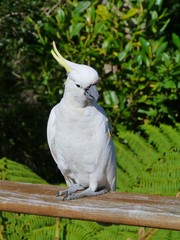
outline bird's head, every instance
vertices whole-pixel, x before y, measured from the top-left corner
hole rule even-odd
[[[93,99],[97,101],[98,97],[98,92],[96,86],[96,85],[98,81],[98,74],[96,70],[91,67],[87,65],[79,64],[72,62],[69,61],[62,57],[58,50],[57,50],[55,42],[53,40],[53,50],[51,50],[52,56],[56,59],[58,63],[66,69],[68,76],[66,81],[66,85],[67,87],[73,95],[85,100],[93,100]]]

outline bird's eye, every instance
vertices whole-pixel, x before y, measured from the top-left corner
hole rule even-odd
[[[75,85],[79,88],[80,88],[82,87],[78,84]]]

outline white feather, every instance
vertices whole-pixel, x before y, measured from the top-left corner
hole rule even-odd
[[[48,122],[47,133],[48,143],[53,157],[58,167],[64,176],[68,186],[77,183],[86,188],[90,188],[92,191],[96,191],[98,188],[103,187],[110,190],[115,190],[116,170],[116,159],[114,146],[109,134],[109,128],[106,115],[103,109],[97,104],[95,100],[89,100],[85,95],[85,89],[92,84],[97,83],[98,79],[97,72],[89,66],[72,63],[66,60],[72,70],[69,74],[65,84],[65,91],[62,100],[51,111]]]

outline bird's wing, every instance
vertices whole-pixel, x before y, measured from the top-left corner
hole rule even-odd
[[[106,175],[110,190],[115,190],[116,170],[116,159],[115,148],[113,142],[111,138],[111,129],[108,120],[104,111],[98,104],[95,108],[100,112],[99,117],[99,119],[101,119],[96,129],[96,133],[93,137],[93,142],[95,143],[94,148],[94,150],[97,154],[96,164],[97,168],[98,169]]]
[[[53,108],[50,113],[47,126],[47,138],[49,147],[52,155],[56,163],[57,163],[57,155],[55,147],[55,138],[56,126],[55,122],[56,124],[56,116],[54,110],[54,108]]]
[[[57,165],[64,177],[68,186],[72,185],[73,183],[71,179],[68,179],[64,171],[64,167],[67,168],[63,162],[63,161],[59,160],[63,158],[61,152],[58,152],[57,149],[57,115],[57,109],[59,106],[59,104],[57,104],[51,111],[49,117],[47,127],[47,138],[49,147],[52,155]],[[59,153],[59,157],[58,155]]]
[[[115,148],[113,143],[111,140],[111,152],[109,158],[110,162],[109,160],[109,164],[107,170],[107,180],[109,184],[111,190],[115,191],[116,189],[116,157]]]
[[[112,127],[110,123],[107,118],[107,132],[110,139],[110,146],[111,150],[109,156],[110,162],[109,160],[109,165],[107,169],[107,179],[110,185],[111,190],[115,191],[116,189],[116,167],[117,169],[116,162],[116,153],[114,144],[112,140],[111,141],[112,133]]]

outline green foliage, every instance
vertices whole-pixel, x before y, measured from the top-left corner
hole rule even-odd
[[[115,141],[117,152],[117,190],[119,191],[175,196],[180,189],[180,173],[179,169],[180,149],[180,124],[177,124],[175,128],[163,124],[158,127],[146,124],[141,126],[141,132],[136,133],[119,131],[119,137]],[[55,239],[56,234],[57,239],[78,240],[93,240],[120,239],[125,240],[130,239],[134,240],[143,239],[149,239],[154,240],[158,239],[171,240],[178,240],[180,236],[179,232],[175,231],[143,228],[129,226],[113,225],[108,227],[94,222],[64,219],[56,219],[49,217],[45,217],[21,214],[2,212],[0,215],[0,239],[14,240],[19,239],[36,240],[45,239],[50,240]],[[0,179],[7,180],[32,182],[37,183],[44,183],[46,182],[35,174],[27,167],[4,158],[0,160]]]
[[[51,42],[55,40],[63,56],[75,62],[89,64],[98,70],[100,78],[99,87],[100,96],[99,101],[111,118],[112,123],[116,137],[116,144],[118,160],[118,175],[117,184],[118,190],[165,195],[175,195],[179,190],[179,138],[180,126],[175,123],[180,120],[179,90],[180,86],[180,42],[179,31],[180,23],[179,18],[180,4],[178,0],[167,1],[143,0],[133,1],[129,0],[125,1],[79,1],[75,0],[69,1],[16,0],[12,1],[1,0],[0,5],[0,60],[1,69],[0,74],[0,92],[1,96],[0,113],[0,140],[1,144],[0,157],[6,156],[27,165],[41,176],[36,175],[27,167],[4,158],[0,160],[0,179],[38,183],[46,183],[41,177],[52,183],[60,181],[59,171],[51,158],[46,139],[46,126],[49,110],[61,99],[63,92],[63,83],[66,77],[64,69],[60,69],[50,54]],[[103,227],[95,223],[60,219],[60,239],[152,239],[179,239],[179,233],[175,231],[152,230],[123,226]],[[0,239],[53,239],[57,230],[57,221],[53,218],[7,213],[3,212],[0,216]],[[139,133],[124,132],[123,129],[137,130],[142,123],[161,124],[160,128],[144,124]],[[162,124],[176,125],[176,128]]]
[[[5,158],[0,159],[0,180],[18,181],[22,182],[39,183],[46,183],[46,181],[41,178],[26,166],[15,162],[4,157]]]
[[[179,169],[180,165],[179,163],[180,155],[180,134],[179,123],[175,129],[170,126],[162,124],[159,128],[151,125],[146,124],[141,127],[141,133],[125,132],[120,131],[119,136],[123,144],[119,144],[119,141],[116,140],[116,144],[117,156],[118,160],[117,189],[121,191],[129,191],[141,193],[164,195],[176,195],[180,189],[180,173]],[[146,138],[141,137],[145,135]]]
[[[54,0],[44,1],[16,0],[12,1],[2,0],[0,4],[0,22],[1,26],[0,37],[0,55],[1,63],[0,81],[1,88],[0,125],[1,157],[6,156],[29,166],[49,182],[57,182],[60,178],[58,171],[50,156],[45,134],[48,115],[50,110],[62,97],[63,89],[63,83],[66,77],[63,68],[59,72],[59,67],[50,54],[52,40],[55,40],[60,51],[65,57],[75,62],[90,64],[98,70],[100,78],[99,89],[100,95],[99,102],[104,107],[111,119],[116,133],[120,123],[128,129],[137,129],[139,125],[145,122],[154,124],[161,123],[175,124],[179,119],[179,92],[180,82],[179,73],[180,56],[179,47],[180,43],[178,14],[180,7],[179,1],[157,1],[153,0],[123,1],[58,1]]]
[[[0,215],[0,239],[14,240],[19,239],[25,239],[29,240],[31,239],[35,240],[44,239],[49,239],[49,240],[53,239],[55,230],[55,218],[36,216],[22,214],[3,212]],[[23,182],[38,183],[46,184],[46,181],[41,178],[30,169],[26,166],[10,160],[6,158],[2,158],[0,161],[0,180],[6,180]],[[4,236],[1,238],[1,234]]]
[[[62,97],[65,74],[64,70],[58,71],[58,67],[50,54],[51,42],[55,40],[62,54],[67,58],[75,62],[90,64],[98,70],[101,79],[99,84],[100,102],[110,116],[117,136],[116,143],[118,162],[118,168],[117,189],[121,191],[169,195],[176,195],[179,190],[179,167],[180,149],[179,142],[180,124],[173,128],[161,123],[168,123],[172,125],[179,121],[180,56],[179,17],[180,4],[178,0],[168,1],[143,0],[133,1],[58,1],[54,0],[46,1],[39,0],[33,1],[28,0],[14,1],[1,0],[0,5],[1,10],[0,15],[0,57],[1,61],[0,84],[1,103],[0,108],[0,125],[1,157],[6,156],[29,166],[48,181],[55,182],[59,181],[58,170],[50,157],[50,153],[47,146],[45,133],[47,120],[50,109]],[[123,226],[104,227],[93,222],[89,222],[60,219],[60,239],[160,239],[175,240],[180,238],[178,232],[174,231],[155,230]],[[0,239],[54,239],[57,231],[58,221],[52,218],[2,212],[0,216]],[[3,157],[0,161],[0,179],[6,180],[39,183],[47,183],[44,180],[27,167]],[[121,131],[125,129],[138,129],[142,123],[161,124],[160,128],[150,125],[143,125],[138,133]]]
[[[3,237],[8,240],[22,240],[20,239],[27,240],[36,240],[45,239],[50,240],[54,239],[55,234],[56,222],[54,218],[38,216],[30,215],[13,213],[3,212],[0,214],[2,230]]]

